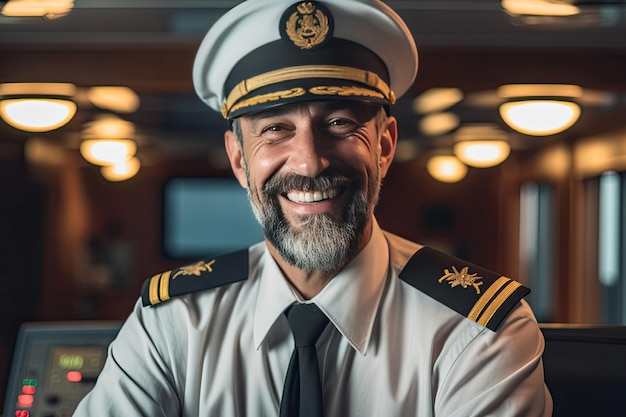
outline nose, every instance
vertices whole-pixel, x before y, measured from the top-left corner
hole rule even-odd
[[[311,129],[299,131],[292,140],[293,147],[291,153],[288,163],[290,170],[297,174],[308,177],[315,177],[331,165],[327,155],[328,149],[322,138]]]

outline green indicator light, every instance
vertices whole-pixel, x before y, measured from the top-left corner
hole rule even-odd
[[[29,386],[36,387],[37,385],[37,380],[35,379],[24,379],[22,383],[23,386]]]

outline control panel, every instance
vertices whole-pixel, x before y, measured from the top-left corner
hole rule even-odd
[[[48,322],[26,323],[21,326],[17,338],[4,406],[3,417],[70,417],[80,401],[92,388],[104,364],[108,346],[118,333],[121,322],[80,321],[78,322]]]

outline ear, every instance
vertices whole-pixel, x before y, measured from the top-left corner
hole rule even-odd
[[[394,157],[397,144],[398,133],[397,132],[397,121],[394,116],[389,116],[381,128],[380,135],[380,151],[379,162],[381,178],[385,177],[392,162]]]
[[[243,151],[241,145],[232,131],[229,130],[225,132],[225,146],[232,170],[235,176],[243,188],[248,188],[247,179],[245,172],[245,163],[243,155]]]

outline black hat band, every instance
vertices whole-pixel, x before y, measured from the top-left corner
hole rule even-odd
[[[305,65],[278,69],[243,80],[232,89],[222,107],[222,114],[226,119],[233,113],[243,108],[281,99],[303,95],[307,93],[304,89],[292,88],[250,97],[240,100],[253,92],[264,87],[296,80],[315,79],[352,81],[363,85],[363,87],[353,86],[331,86],[321,85],[308,88],[308,94],[324,95],[372,97],[383,100],[390,104],[395,103],[395,95],[386,82],[373,72],[356,68],[331,65]]]

